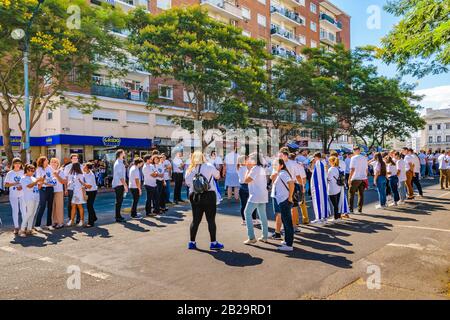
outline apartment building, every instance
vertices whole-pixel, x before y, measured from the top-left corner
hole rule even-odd
[[[95,96],[101,108],[90,114],[83,114],[76,110],[63,108],[47,112],[31,132],[32,157],[36,157],[42,154],[63,158],[68,157],[70,153],[79,153],[83,159],[110,157],[114,150],[120,147],[129,150],[131,156],[145,154],[152,146],[169,151],[174,144],[171,140],[171,134],[177,127],[170,122],[169,116],[180,116],[186,114],[188,96],[182,85],[172,80],[153,77],[142,68],[134,57],[129,56],[129,73],[123,78],[110,78],[107,71],[110,61],[101,61],[104,68],[95,74],[90,88],[73,88],[61,98],[70,99]],[[89,0],[94,5],[104,2],[120,7],[126,11],[141,5],[153,15],[176,6],[201,5],[216,19],[236,26],[242,29],[243,34],[266,41],[268,50],[278,59],[293,57],[301,62],[301,48],[324,46],[330,48],[333,44],[341,42],[350,49],[350,17],[329,1],[317,0]],[[313,149],[321,149],[320,142],[306,130],[296,130],[292,135],[300,135],[306,144]],[[146,103],[149,92],[158,92],[158,99],[161,109],[147,110]],[[295,120],[301,122],[315,115],[311,110],[297,115]],[[18,129],[13,127],[14,148],[17,152],[20,139]],[[351,149],[351,142],[347,136],[341,136],[339,144]],[[127,30],[114,30],[117,37],[127,37]]]
[[[420,131],[421,143],[421,149],[426,150],[438,151],[443,150],[450,150],[450,108],[434,110],[430,108],[427,108],[424,116],[423,117],[426,122],[424,129]]]

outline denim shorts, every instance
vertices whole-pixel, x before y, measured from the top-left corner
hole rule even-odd
[[[275,198],[272,198],[272,202],[274,214],[279,213],[281,213],[281,210],[278,203],[277,202]]]

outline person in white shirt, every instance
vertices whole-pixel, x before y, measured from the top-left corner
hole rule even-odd
[[[172,203],[170,200],[171,187],[170,186],[172,174],[172,170],[173,170],[171,161],[168,159],[165,153],[161,153],[161,161],[163,165],[164,169],[164,177],[163,177],[165,184],[165,195],[166,203]]]
[[[350,213],[353,213],[354,207],[354,197],[356,192],[358,192],[358,212],[361,213],[363,208],[364,202],[364,191],[366,187],[367,176],[368,172],[368,161],[366,157],[361,154],[360,146],[353,149],[353,155],[350,161],[350,170],[348,182],[349,190],[349,199]]]
[[[97,194],[98,188],[96,181],[95,175],[93,172],[94,164],[90,162],[87,162],[83,169],[87,200],[88,222],[86,227],[89,228],[94,226],[97,218],[94,206],[95,199]]]
[[[339,164],[340,162],[336,156],[331,156],[329,159],[330,167],[328,170],[327,180],[328,186],[328,195],[333,206],[334,217],[334,221],[338,222],[341,218],[341,215],[339,211],[340,207],[339,203],[341,198],[342,186],[338,185],[338,181],[340,176],[340,169]]]
[[[398,203],[399,205],[403,205],[405,202],[407,196],[406,191],[406,179],[407,181],[406,172],[405,161],[404,161],[400,152],[396,151],[394,154],[394,160],[396,164],[397,173],[399,182],[398,187],[399,194],[400,200]]]
[[[277,203],[281,217],[285,233],[284,234],[284,243],[277,249],[281,251],[293,251],[294,229],[292,219],[291,211],[293,203],[293,196],[295,188],[295,180],[288,171],[285,162],[279,158],[274,160],[273,167],[275,173],[271,175],[272,183],[271,197],[273,200],[274,204]]]
[[[220,173],[214,166],[208,163],[203,153],[197,150],[191,155],[189,167],[187,168],[185,180],[187,185],[189,186],[190,193],[189,197],[191,205],[193,219],[190,228],[190,241],[187,248],[192,250],[197,248],[196,239],[197,231],[203,216],[205,214],[208,224],[208,228],[210,235],[210,250],[219,250],[224,248],[224,245],[218,242],[216,238],[216,224],[215,220],[216,216],[217,206],[216,184],[214,183],[213,178],[218,179],[220,178]],[[197,183],[199,180],[206,181],[209,190],[204,190],[200,193],[194,187],[194,179]],[[204,180],[200,178],[203,176]]]
[[[158,156],[154,158],[154,165],[158,173],[157,178],[156,176],[157,187],[159,198],[159,206],[160,210],[164,212],[168,210],[166,207],[166,195],[165,191],[164,170],[165,170],[161,155],[158,155]]]
[[[441,154],[438,158],[438,162],[440,175],[440,185],[441,189],[444,189],[449,188],[448,171],[449,168],[450,170],[449,160],[449,156],[446,155],[446,151],[442,149]]]
[[[395,161],[390,155],[386,156],[384,160],[386,164],[386,168],[388,181],[390,188],[391,191],[393,195],[393,203],[389,205],[397,206],[400,200],[400,196],[398,188],[399,186],[399,176],[400,172],[397,168],[397,165]]]
[[[430,149],[427,154],[427,160],[426,158],[427,164],[427,174],[430,179],[434,177],[434,173],[433,169],[434,163],[434,156]]]
[[[173,168],[174,190],[174,194],[173,199],[175,204],[178,204],[180,202],[184,202],[181,197],[181,191],[183,183],[184,162],[182,158],[182,154],[181,152],[177,152],[172,162],[173,164]]]
[[[268,242],[268,223],[266,211],[266,207],[268,200],[267,179],[261,158],[262,156],[256,153],[249,155],[247,162],[247,171],[244,182],[248,184],[249,196],[244,212],[246,222],[248,238],[243,244],[253,244],[257,242],[254,231],[254,227],[252,221],[252,214],[256,208],[261,221],[262,231],[262,236],[257,240],[264,242]]]
[[[36,227],[40,229],[42,218],[46,209],[47,209],[47,213],[46,226],[51,229],[52,221],[52,215],[54,195],[54,188],[57,182],[53,175],[53,171],[49,164],[47,157],[42,156],[37,159],[37,168],[35,174],[36,178],[44,177],[44,182],[41,184],[39,189],[40,199],[38,210],[36,216]]]
[[[71,203],[73,196],[73,192],[72,187],[67,184],[67,182],[66,181],[66,186],[65,195],[68,196],[67,213],[69,220],[71,216],[71,212],[72,208]],[[71,169],[73,164],[75,163],[79,163],[79,158],[78,154],[71,154],[70,156],[70,160],[71,162],[65,165],[63,173],[66,178],[67,178]],[[77,210],[76,217],[76,223],[78,223],[80,219],[80,215],[78,211]],[[83,165],[81,165],[82,170],[83,169]]]
[[[19,208],[23,219],[25,211],[25,202],[23,196],[22,186],[20,182],[24,174],[22,165],[22,161],[18,158],[14,158],[12,162],[12,169],[6,174],[4,186],[9,188],[9,200],[12,210],[12,214],[14,225],[14,234],[18,234],[20,226],[19,223]]]
[[[35,172],[35,168],[33,165],[27,164],[24,171],[25,175],[21,178],[20,182],[22,187],[23,192],[23,196],[25,204],[25,209],[22,215],[22,222],[20,231],[19,236],[24,237],[27,235],[31,235],[35,233],[33,229],[34,217],[37,211],[38,206],[39,202],[39,194],[38,183],[43,182],[44,178],[43,176],[38,180],[33,176]]]
[[[140,196],[142,195],[141,180],[140,168],[141,168],[143,164],[143,160],[140,158],[135,158],[133,164],[129,170],[129,189],[132,195],[133,200],[131,210],[131,218],[134,219],[140,218],[137,212],[137,208]],[[162,172],[162,173],[164,177],[164,172]]]
[[[145,208],[146,212],[146,216],[151,216],[156,215],[160,213],[159,204],[159,194],[158,194],[156,178],[158,176],[158,172],[154,164],[155,160],[158,156],[156,155],[150,155],[148,154],[144,156],[144,161],[145,163],[143,167],[142,172],[144,179],[144,186],[146,190],[146,203]],[[175,164],[176,157],[174,161]],[[153,206],[153,211],[151,210]]]
[[[68,180],[68,185],[72,187],[73,192],[73,196],[71,204],[72,205],[71,216],[70,220],[67,224],[68,227],[75,225],[75,219],[77,208],[80,213],[80,220],[78,224],[79,228],[84,226],[84,211],[83,204],[86,204],[87,196],[85,191],[87,186],[86,185],[85,180],[81,166],[79,163],[74,163],[71,169],[67,178]]]
[[[247,204],[249,196],[249,192],[248,185],[245,181],[245,178],[248,171],[247,164],[248,156],[243,155],[238,158],[238,162],[237,166],[240,185],[239,191],[240,205],[240,210],[242,221],[242,225],[246,225],[245,208]],[[256,218],[256,208],[252,214],[253,223],[255,224],[257,223]]]
[[[404,147],[402,152],[405,156],[406,167],[407,173],[407,181],[406,183],[408,191],[408,200],[414,199],[414,193],[413,184],[416,185],[420,196],[424,196],[420,182],[420,161],[418,157],[414,153],[413,149]]]
[[[67,183],[66,177],[63,170],[60,166],[60,161],[56,158],[52,158],[50,161],[50,166],[52,170],[53,179],[55,184],[54,185],[53,201],[52,216],[52,226],[57,229],[64,227],[64,187]]]
[[[234,197],[237,202],[239,199],[238,189],[240,185],[236,167],[239,154],[237,154],[236,149],[225,156],[224,173],[225,171],[225,185],[227,189],[228,200],[231,200],[233,191],[234,193]]]
[[[120,149],[116,151],[116,160],[114,164],[113,171],[113,175],[112,186],[115,192],[116,201],[115,202],[115,216],[116,222],[122,223],[126,221],[121,214],[121,209],[123,201],[124,196],[128,191],[128,186],[126,182],[126,170],[124,162],[124,159],[126,155],[124,149]]]
[[[421,150],[419,154],[416,156],[419,158],[420,170],[420,177],[423,179],[425,177],[427,162],[427,156],[425,153],[425,151]]]

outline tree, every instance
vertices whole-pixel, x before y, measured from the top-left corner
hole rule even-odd
[[[127,58],[123,49],[124,43],[109,32],[114,28],[123,28],[126,24],[126,14],[105,4],[101,7],[94,7],[84,0],[46,0],[35,17],[30,32],[29,66],[30,114],[31,129],[35,126],[46,108],[51,110],[64,105],[78,108],[83,112],[87,113],[98,107],[95,99],[59,99],[69,84],[81,87],[90,87],[92,74],[101,67],[98,62],[106,58],[115,63],[110,72],[123,73]],[[2,131],[7,158],[11,161],[13,156],[11,144],[10,116],[15,113],[19,118],[18,123],[23,142],[25,137],[25,121],[22,117],[24,88],[22,51],[23,43],[11,37],[11,32],[18,28],[26,30],[32,13],[38,0],[0,0],[0,94],[0,112],[2,119]],[[26,154],[21,150],[23,161]]]
[[[450,63],[450,2],[447,0],[397,0],[393,1],[389,1],[385,8],[388,12],[398,16],[402,16],[401,20],[382,40],[382,49],[378,52],[385,62],[389,63],[396,63],[400,71],[404,74],[410,74],[420,77],[430,73],[435,74],[448,71],[448,66]]]
[[[211,18],[206,11],[197,6],[192,6],[185,8],[174,8],[157,15],[150,15],[141,10],[135,10],[129,24],[131,45],[130,50],[139,58],[141,63],[153,76],[171,78],[181,83],[188,93],[189,102],[188,117],[173,117],[172,121],[191,130],[193,126],[193,120],[202,121],[203,128],[217,128],[226,126],[239,127],[246,127],[248,123],[248,106],[250,102],[250,97],[254,97],[265,81],[266,75],[263,67],[268,56],[264,41],[253,39],[242,34],[242,30]],[[158,105],[153,101],[149,102],[150,109]]]

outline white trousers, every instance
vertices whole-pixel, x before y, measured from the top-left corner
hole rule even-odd
[[[19,227],[19,208],[22,215],[22,219],[25,214],[26,211],[24,198],[22,197],[10,197],[10,203],[12,210],[12,215],[14,224],[14,228],[18,229]]]
[[[22,217],[22,221],[21,230],[25,230],[29,231],[33,228],[34,224],[34,219],[37,212],[38,204],[39,206],[39,201],[37,200],[32,200],[28,201],[25,201],[26,211],[24,212],[26,212]]]

